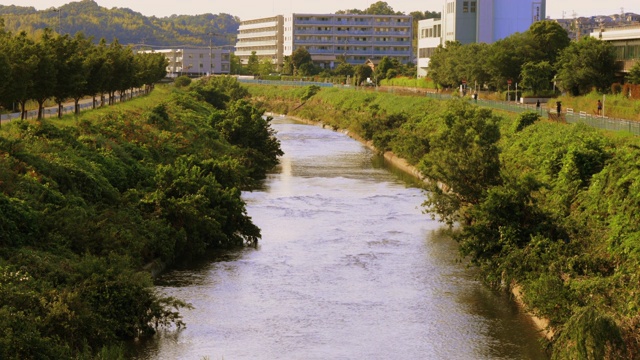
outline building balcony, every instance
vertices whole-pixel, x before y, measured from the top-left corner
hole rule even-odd
[[[251,30],[265,28],[276,28],[277,26],[277,22],[275,21],[270,21],[268,22],[264,22],[252,24],[244,24],[240,25],[238,31],[240,32],[244,30]]]
[[[269,31],[250,33],[238,33],[237,38],[238,40],[245,39],[268,37],[276,39],[277,37],[277,33],[274,29],[274,31]]]
[[[275,50],[277,47],[277,42],[275,41],[242,41],[244,42],[240,42],[236,43],[236,50],[243,49],[245,49],[249,47],[271,47]]]

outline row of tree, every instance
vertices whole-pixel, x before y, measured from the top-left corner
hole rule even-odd
[[[398,76],[403,76],[415,78],[417,69],[414,63],[403,64],[394,58],[384,57],[376,67],[372,67],[367,64],[363,64],[353,65],[347,62],[343,57],[339,57],[337,65],[334,69],[328,69],[322,68],[313,63],[311,55],[306,48],[302,47],[295,50],[291,56],[285,56],[284,63],[280,70],[282,75],[300,76],[304,77],[309,76],[316,76],[327,79],[330,78],[340,78],[341,82],[345,82],[347,77],[353,79],[354,83],[358,85],[367,79],[379,83],[381,80],[394,78]],[[234,59],[232,59],[232,69],[238,69],[238,73],[265,76],[277,71],[275,66],[270,59],[260,59],[254,51],[249,58],[246,67],[239,64],[233,65]]]
[[[576,95],[587,93],[595,89],[602,92],[608,92],[616,79],[616,59],[613,46],[609,43],[590,37],[586,37],[574,42],[570,41],[567,31],[554,21],[535,22],[525,33],[517,33],[491,44],[478,43],[462,45],[458,42],[450,42],[437,48],[430,60],[429,75],[440,87],[457,87],[464,82],[493,90],[505,90],[511,82],[512,90],[517,82],[519,88],[538,93],[550,92],[555,87]]]
[[[31,100],[38,102],[38,119],[43,118],[44,103],[52,98],[62,108],[62,103],[71,99],[75,101],[75,112],[79,110],[79,100],[85,97],[93,97],[96,106],[95,96],[108,94],[110,104],[118,91],[122,97],[128,89],[144,87],[148,91],[158,81],[166,76],[167,59],[161,54],[135,54],[130,47],[124,47],[116,39],[109,45],[103,38],[97,46],[80,32],[74,36],[54,34],[50,29],[45,29],[40,38],[35,40],[31,38],[24,32],[14,35],[4,30],[0,18],[0,106],[11,109],[15,103],[19,104],[22,118],[26,115],[26,103]],[[60,117],[62,112],[58,111]]]

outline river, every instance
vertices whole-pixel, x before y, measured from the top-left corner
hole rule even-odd
[[[456,245],[439,223],[423,212],[424,192],[361,144],[341,133],[279,117],[272,122],[285,153],[278,168],[266,180],[261,190],[243,193],[249,215],[262,230],[262,240],[257,248],[218,254],[167,272],[159,278],[157,291],[190,302],[194,308],[182,311],[187,328],[179,331],[162,331],[151,340],[138,345],[135,359],[223,359],[228,360],[261,359],[404,359],[546,359],[539,343],[539,335],[530,319],[504,294],[492,291],[476,280],[474,270],[459,258]]]

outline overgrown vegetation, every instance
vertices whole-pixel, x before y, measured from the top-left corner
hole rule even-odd
[[[525,307],[533,314],[548,319],[554,335],[548,342],[549,354],[555,359],[637,359],[640,355],[640,283],[637,278],[640,270],[640,140],[636,137],[608,134],[581,124],[570,125],[540,120],[536,114],[500,115],[460,99],[447,102],[417,97],[398,96],[394,94],[336,89],[324,89],[307,101],[306,105],[295,110],[300,90],[281,87],[250,86],[250,90],[256,102],[272,111],[324,122],[332,127],[345,129],[375,143],[380,151],[389,150],[413,163],[430,181],[424,209],[445,222],[456,224],[455,238],[459,242],[461,253],[479,267],[485,282],[496,287],[509,287],[516,284],[523,290]]]
[[[276,163],[281,151],[267,120],[262,118],[262,111],[250,105],[244,97],[247,93],[234,79],[214,78],[183,88],[158,88],[150,95],[114,107],[83,113],[75,120],[14,121],[0,131],[0,311],[0,359],[58,359],[87,358],[107,354],[112,358],[124,358],[121,341],[153,334],[159,326],[183,326],[178,310],[188,304],[155,293],[147,264],[170,264],[177,260],[198,256],[209,250],[254,245],[260,237],[260,231],[247,215],[240,191],[255,186]]]

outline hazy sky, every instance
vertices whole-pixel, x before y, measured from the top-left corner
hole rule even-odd
[[[365,9],[379,0],[180,0],[174,1],[152,0],[95,0],[99,5],[108,8],[116,7],[129,8],[145,15],[162,17],[178,14],[192,15],[207,13],[225,13],[237,16],[243,20],[293,12],[304,13],[332,13],[338,10],[353,9]],[[574,11],[577,16],[608,15],[620,13],[622,8],[627,12],[632,12],[640,14],[640,0],[547,0],[547,15],[553,18],[562,18],[564,13],[564,17],[569,18],[573,17]],[[445,0],[387,0],[386,2],[396,11],[407,13],[414,11],[440,11]],[[71,0],[0,0],[0,5],[32,6],[39,10],[60,6],[72,2]]]

